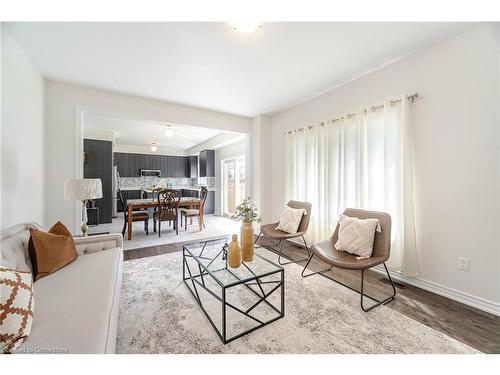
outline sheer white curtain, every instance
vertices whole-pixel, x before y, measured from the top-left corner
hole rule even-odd
[[[388,212],[392,218],[392,235],[391,256],[387,264],[391,270],[401,271],[410,276],[416,276],[419,272],[416,252],[413,195],[411,132],[408,100],[404,96],[400,103],[386,102],[382,109],[364,111],[360,111],[353,116],[347,116],[332,123],[323,123],[286,133],[286,198],[307,201],[312,204],[312,215],[307,237],[310,243],[330,238],[340,215],[345,208],[353,207]]]

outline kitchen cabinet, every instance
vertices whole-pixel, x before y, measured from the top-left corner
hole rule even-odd
[[[208,191],[207,197],[205,203],[204,210],[204,214],[214,214],[215,202],[215,191]]]
[[[215,150],[204,150],[199,153],[199,177],[215,177]]]
[[[101,180],[103,197],[95,200],[95,206],[99,208],[99,219],[101,223],[111,223],[112,219],[112,206],[113,194],[112,185],[113,161],[112,142],[108,141],[84,139],[84,151],[85,155],[84,164],[84,178],[97,178]]]
[[[140,177],[140,169],[153,170],[161,170],[161,177],[180,178],[189,178],[189,158],[185,156],[157,155],[124,153],[114,153],[115,164],[121,177]]]
[[[189,161],[189,170],[188,177],[191,178],[197,178],[198,176],[198,156],[190,156],[188,157]]]

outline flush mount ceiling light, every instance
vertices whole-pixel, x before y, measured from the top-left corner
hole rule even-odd
[[[231,23],[231,27],[232,26],[234,30],[239,31],[237,32],[248,34],[256,31],[262,27],[262,23],[261,22],[253,21],[237,21],[239,22],[235,22]]]
[[[165,135],[165,136],[169,138],[173,136],[173,130],[171,129],[171,125],[167,125],[167,128],[164,133]]]
[[[156,143],[152,143],[152,144],[150,148],[150,149],[152,152],[156,152],[158,149],[156,145]]]

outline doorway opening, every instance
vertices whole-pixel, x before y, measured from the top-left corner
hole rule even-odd
[[[246,191],[245,187],[246,183],[245,156],[243,155],[234,158],[222,160],[222,212],[224,216],[231,217],[235,212],[236,208],[246,196]]]

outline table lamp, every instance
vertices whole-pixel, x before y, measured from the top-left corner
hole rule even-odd
[[[82,223],[81,228],[82,236],[86,238],[88,229],[87,222],[87,215],[86,204],[88,200],[102,198],[102,186],[101,179],[95,179],[86,178],[82,179],[69,179],[65,181],[64,196],[65,200],[77,200],[82,202]]]

